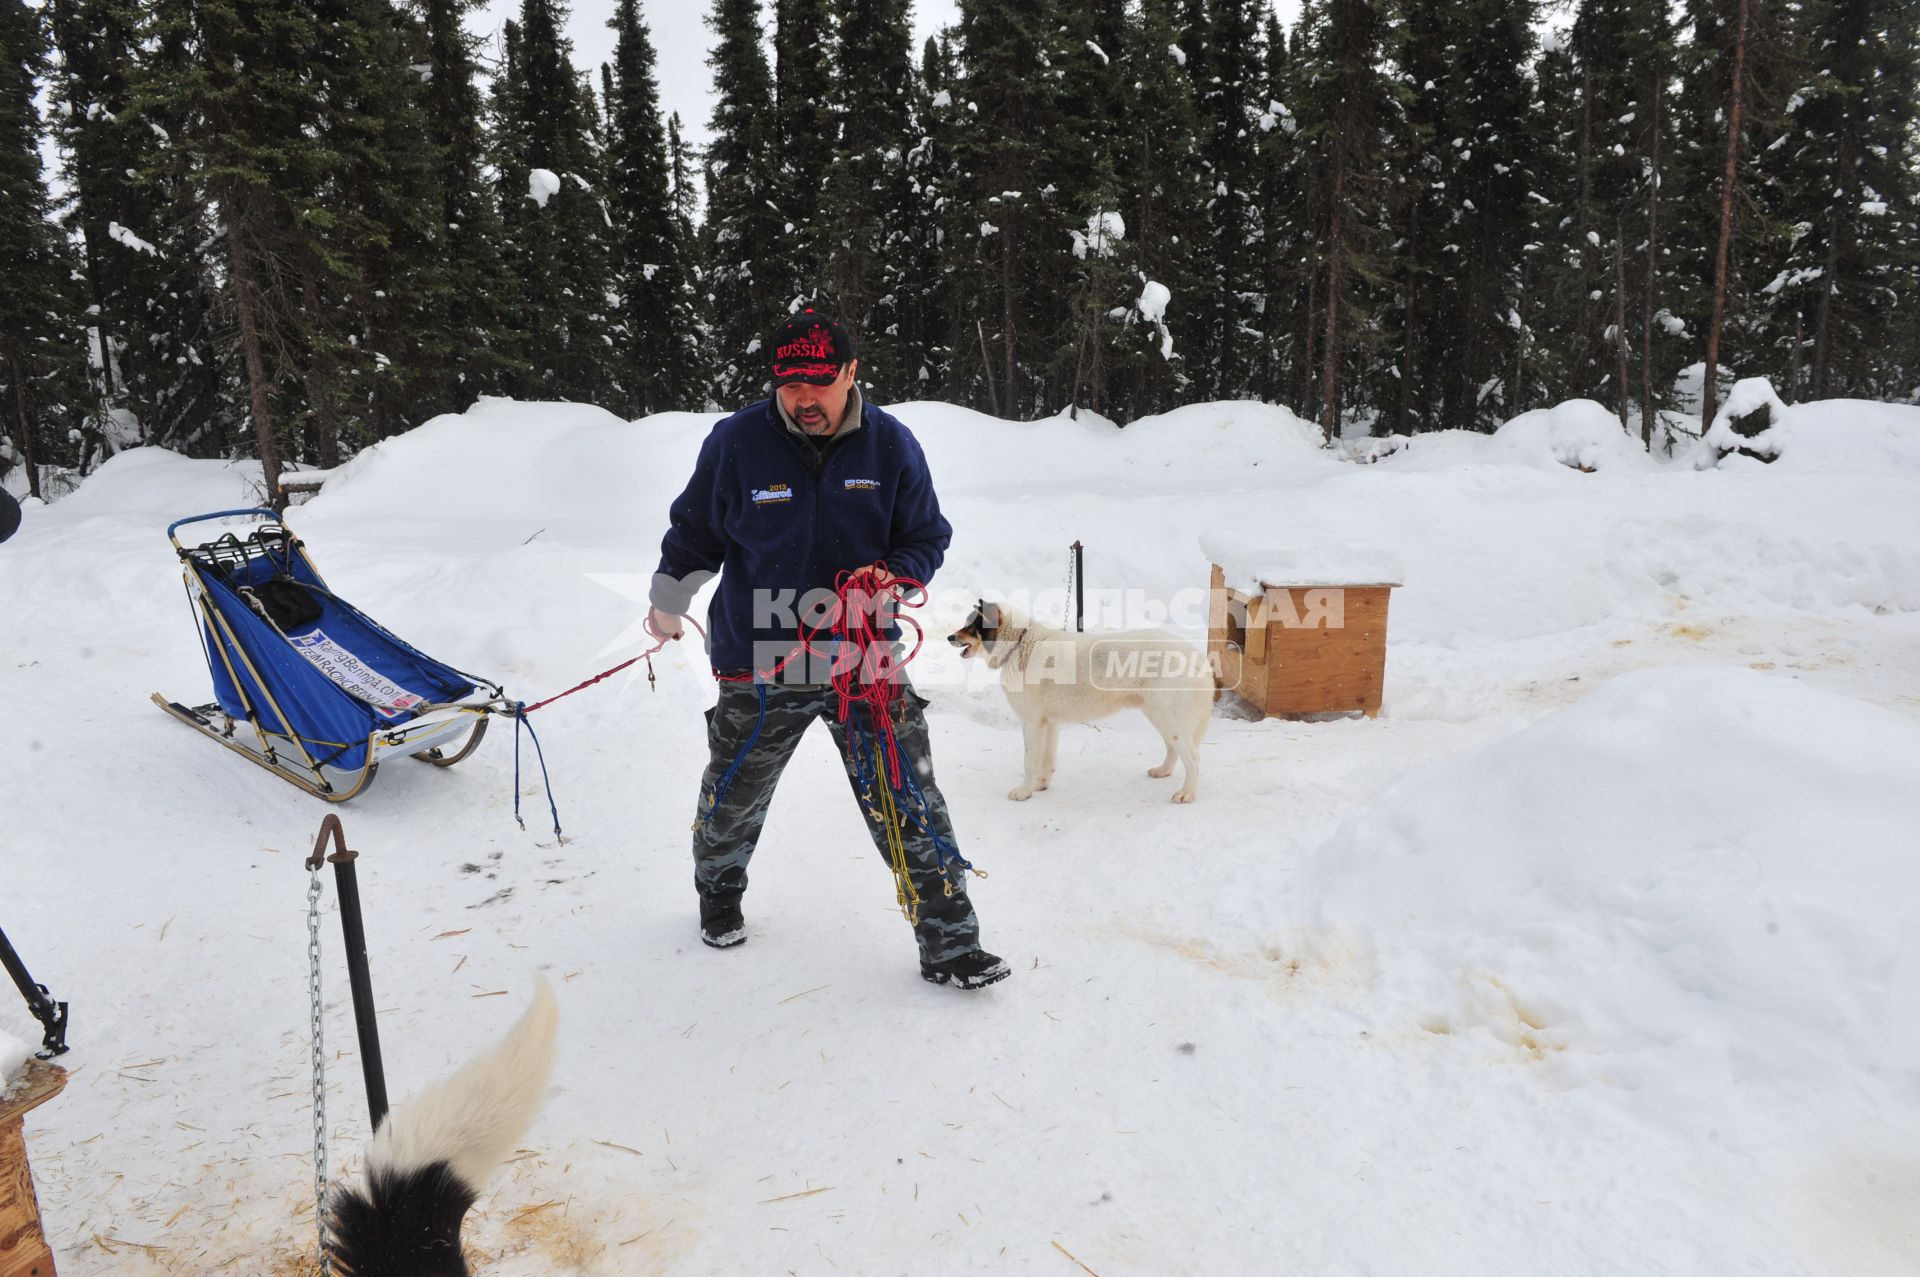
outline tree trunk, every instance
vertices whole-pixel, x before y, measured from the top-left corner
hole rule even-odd
[[[1614,246],[1615,302],[1615,335],[1618,414],[1624,431],[1630,431],[1628,416],[1630,402],[1629,359],[1626,335],[1626,278],[1624,266],[1623,223],[1616,217]]]
[[[1412,434],[1408,421],[1412,415],[1416,366],[1414,355],[1417,332],[1417,278],[1413,263],[1419,259],[1419,199],[1416,193],[1410,204],[1406,251],[1402,259],[1408,263],[1403,298],[1404,322],[1404,338],[1401,356],[1401,373],[1395,433]]]
[[[83,250],[86,255],[86,273],[95,313],[93,317],[100,339],[102,365],[101,378],[106,398],[111,399],[118,385],[123,385],[123,379],[116,377],[109,336],[109,310],[100,278],[99,243],[101,237],[90,228],[83,235]]]
[[[1522,410],[1525,360],[1528,349],[1528,332],[1525,320],[1525,306],[1528,294],[1527,287],[1530,276],[1531,257],[1523,255],[1522,274],[1515,312],[1519,319],[1519,328],[1516,334],[1516,350],[1512,393],[1507,410],[1516,416]]]
[[[1479,389],[1484,380],[1479,361],[1483,353],[1484,313],[1493,309],[1490,302],[1483,312],[1481,291],[1488,276],[1484,235],[1480,236],[1468,255],[1465,281],[1456,303],[1466,315],[1458,380],[1471,390],[1470,398],[1450,412],[1443,402],[1443,416],[1438,424],[1441,429],[1472,429],[1477,426],[1483,397]],[[1491,208],[1490,181],[1482,189],[1480,207]]]
[[[245,214],[237,209],[233,201],[222,201],[222,209],[231,220],[228,229],[229,254],[237,322],[249,388],[256,445],[260,456],[267,503],[277,510],[284,509],[285,498],[280,486],[281,466],[271,407],[271,384],[264,353],[261,304],[253,267],[243,244]]]
[[[334,392],[338,380],[336,364],[325,332],[313,332],[309,350],[309,365],[303,378],[315,425],[315,462],[320,468],[329,469],[340,463],[340,422]],[[309,255],[302,262],[302,291],[305,311],[311,325],[317,327],[326,311],[321,295],[314,262]]]
[[[1583,67],[1581,86],[1582,106],[1578,160],[1578,172],[1580,195],[1578,226],[1582,232],[1579,243],[1580,267],[1577,277],[1576,312],[1564,392],[1585,393],[1587,385],[1584,379],[1589,342],[1589,303],[1592,290],[1589,246],[1583,233],[1592,229],[1589,220],[1592,208],[1591,177],[1592,74],[1590,67]]]
[[[1716,258],[1714,290],[1708,337],[1703,388],[1703,430],[1710,427],[1717,411],[1717,374],[1720,340],[1724,317],[1743,96],[1744,60],[1748,22],[1748,0],[1740,0],[1731,91],[1728,142],[1723,178],[1720,225]]]
[[[1011,244],[1011,224],[1014,219],[1009,217],[1009,226],[1001,230],[1002,256],[1003,331],[1004,391],[1000,398],[1009,419],[1016,415],[1015,385],[1016,371],[1016,341],[1015,334],[1016,312],[1013,284],[1013,252]]]
[[[1804,314],[1796,307],[1795,320],[1795,333],[1788,366],[1787,381],[1785,397],[1788,403],[1798,402],[1802,397],[1800,393],[1800,375],[1804,337]]]
[[[1302,381],[1297,402],[1304,413],[1311,413],[1314,400],[1318,329],[1316,320],[1317,294],[1321,272],[1315,270],[1308,273],[1306,304],[1303,320],[1304,347],[1301,365]]]
[[[976,330],[978,335],[983,363],[983,380],[986,388],[990,412],[997,417],[1004,417],[1000,405],[994,370],[992,366],[990,349],[984,334],[984,326],[982,320],[976,319]]]
[[[1829,220],[1828,246],[1815,322],[1814,353],[1808,395],[1809,399],[1825,398],[1828,393],[1828,379],[1831,360],[1830,323],[1833,298],[1836,292],[1836,275],[1838,266],[1844,213],[1837,209]],[[1842,202],[1854,197],[1850,182],[1843,189]]]
[[[1653,80],[1654,103],[1651,152],[1652,169],[1648,185],[1645,290],[1643,301],[1642,395],[1642,444],[1651,453],[1651,438],[1655,409],[1653,342],[1653,322],[1657,285],[1658,235],[1657,213],[1661,179],[1660,152],[1663,95],[1664,65],[1656,65]]]
[[[1327,315],[1322,363],[1322,400],[1320,414],[1325,441],[1331,444],[1339,434],[1338,410],[1339,400],[1339,307],[1343,288],[1342,271],[1342,239],[1345,229],[1345,168],[1343,155],[1336,165],[1332,195],[1331,219],[1328,244],[1327,289]]]
[[[16,354],[9,359],[9,375],[13,388],[13,398],[19,438],[19,448],[27,473],[29,495],[37,499],[43,499],[38,453],[35,444],[35,434],[27,410],[27,381]]]

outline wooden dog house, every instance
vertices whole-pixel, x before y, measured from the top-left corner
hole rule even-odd
[[[0,1277],[55,1277],[53,1258],[44,1236],[24,1142],[23,1115],[56,1096],[66,1085],[67,1073],[60,1067],[35,1060],[29,1061],[11,1090],[0,1088]]]
[[[1382,703],[1389,596],[1398,580],[1382,580],[1365,584],[1275,583],[1260,577],[1251,583],[1233,580],[1218,562],[1213,565],[1210,594],[1209,654],[1220,693],[1235,695],[1252,717],[1278,716],[1300,718],[1376,716]]]

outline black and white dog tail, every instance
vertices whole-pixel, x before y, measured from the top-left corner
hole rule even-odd
[[[352,1277],[467,1277],[460,1239],[462,1221],[483,1187],[529,1128],[546,1088],[553,1060],[559,1010],[550,987],[541,980],[529,1009],[496,1048],[395,1107],[376,1133],[369,1152],[366,1187],[336,1189],[329,1208],[329,1250],[337,1270]]]

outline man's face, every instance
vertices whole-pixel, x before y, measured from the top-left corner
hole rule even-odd
[[[816,385],[804,382],[793,382],[778,388],[776,392],[788,416],[809,436],[829,436],[836,430],[844,417],[858,365],[857,359],[843,365],[836,379],[828,385]]]

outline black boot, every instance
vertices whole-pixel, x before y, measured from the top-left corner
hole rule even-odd
[[[1010,967],[1003,959],[977,948],[940,963],[921,962],[922,978],[934,984],[951,984],[963,990],[979,989],[1002,980],[1010,974]]]
[[[707,946],[719,949],[738,946],[747,940],[741,906],[741,894],[736,892],[700,896],[701,939]]]

